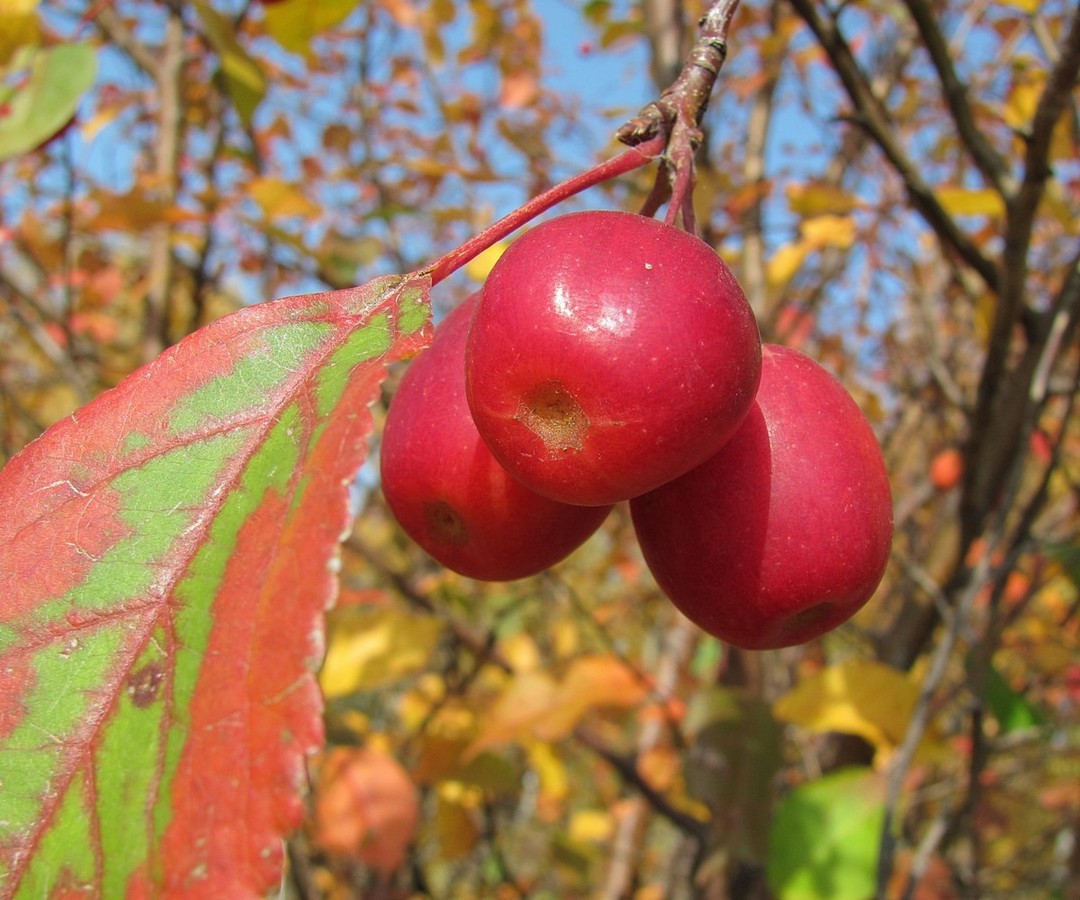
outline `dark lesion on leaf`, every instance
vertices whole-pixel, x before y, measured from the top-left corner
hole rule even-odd
[[[152,704],[157,698],[161,684],[165,678],[165,672],[160,662],[150,662],[130,674],[127,680],[126,688],[128,695],[135,706],[139,708],[144,708]]]

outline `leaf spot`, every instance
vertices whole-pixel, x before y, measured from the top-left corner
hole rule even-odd
[[[155,701],[159,692],[160,685],[166,675],[158,662],[151,662],[131,674],[128,679],[127,686],[127,692],[133,704],[139,708],[145,708]]]
[[[63,648],[58,652],[61,659],[69,659],[75,652],[79,650],[81,646],[80,641],[76,638],[73,637],[68,640]]]

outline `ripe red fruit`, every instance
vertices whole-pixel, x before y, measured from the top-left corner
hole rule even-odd
[[[437,331],[431,347],[411,363],[392,399],[384,431],[381,452],[382,487],[390,509],[405,532],[439,562],[462,575],[485,580],[511,580],[538,573],[566,556],[597,529],[610,508],[585,508],[561,504],[538,495],[518,484],[494,459],[474,427],[465,398],[464,347],[476,294],[448,315]]]
[[[496,458],[530,489],[563,502],[585,505],[609,504],[647,492],[705,461],[732,435],[751,404],[760,373],[760,341],[755,320],[737,280],[714,251],[697,237],[654,220],[629,213],[595,211],[569,214],[547,221],[514,242],[489,273],[472,325],[466,352],[467,397],[477,426]]]
[[[708,632],[736,646],[753,650],[805,643],[846,621],[870,598],[884,574],[892,537],[892,508],[889,482],[880,449],[865,417],[843,387],[819,365],[796,350],[767,344],[762,351],[762,376],[755,404],[737,433],[712,459],[683,477],[631,502],[634,526],[647,563],[661,588],[688,617]]]

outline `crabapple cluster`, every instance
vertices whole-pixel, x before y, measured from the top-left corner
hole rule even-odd
[[[629,213],[592,211],[552,218],[515,241],[492,268],[484,287],[445,319],[428,351],[411,364],[391,404],[383,437],[382,480],[387,503],[404,530],[440,563],[472,578],[506,580],[534,574],[568,555],[597,529],[615,502],[627,501],[645,561],[667,597],[701,628],[734,645],[758,650],[808,641],[846,620],[868,600],[882,578],[892,537],[892,503],[883,457],[868,423],[846,390],[818,364],[795,350],[760,343],[756,321],[738,282],[717,254],[697,237],[655,220]]]

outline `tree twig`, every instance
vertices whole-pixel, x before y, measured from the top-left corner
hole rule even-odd
[[[869,134],[902,180],[912,204],[934,231],[945,247],[950,249],[975,271],[992,291],[997,292],[1000,274],[997,266],[959,226],[953,217],[947,212],[897,139],[886,107],[873,90],[866,75],[834,19],[825,19],[819,11],[821,5],[811,0],[790,0],[791,4],[811,30],[827,54],[853,105],[853,120]]]
[[[945,676],[964,621],[966,621],[990,565],[988,552],[972,572],[963,596],[949,618],[947,627],[934,653],[903,740],[892,756],[887,778],[886,798],[877,873],[877,900],[887,900],[897,846],[894,824],[905,778],[931,719],[934,697]]]
[[[591,187],[640,167],[664,151],[666,135],[656,135],[643,143],[625,151],[610,159],[541,193],[513,212],[503,217],[458,247],[443,255],[424,269],[430,274],[432,285],[437,284],[466,264],[478,254],[556,204]]]
[[[603,900],[615,900],[627,896],[632,882],[631,860],[635,845],[644,823],[646,810],[644,804],[651,798],[643,796],[620,819],[612,844],[613,848],[604,886],[597,896]],[[696,629],[686,618],[673,612],[673,621],[665,631],[663,647],[657,666],[655,689],[665,702],[674,694],[680,671],[693,646]],[[664,723],[660,717],[653,717],[643,724],[638,736],[636,750],[638,758],[654,749],[659,743],[662,736]]]
[[[940,80],[945,101],[949,108],[958,134],[987,183],[1003,197],[1011,195],[1016,188],[1006,163],[980,129],[975,121],[973,108],[968,99],[968,89],[958,76],[947,43],[939,26],[939,17],[931,8],[927,0],[905,0],[905,4],[917,27]]]
[[[998,396],[998,389],[1007,363],[1013,328],[1023,308],[1029,265],[1028,257],[1036,213],[1051,174],[1049,163],[1054,128],[1070,103],[1080,70],[1080,8],[1077,8],[1062,44],[1061,54],[1048,76],[1027,135],[1023,178],[1018,190],[1008,199],[998,296],[987,358],[979,385],[976,424],[987,421]]]
[[[596,735],[584,727],[578,727],[573,735],[576,740],[593,751],[607,762],[617,771],[624,781],[640,792],[654,810],[669,821],[682,832],[699,841],[705,841],[708,824],[675,807],[643,778],[637,768],[636,757],[620,754],[607,745]]]
[[[692,232],[694,228],[692,200],[693,186],[693,159],[702,138],[700,124],[708,105],[714,85],[727,54],[727,38],[731,23],[739,4],[739,0],[715,0],[699,23],[698,37],[678,77],[656,100],[647,105],[616,132],[616,137],[625,144],[636,146],[662,135],[666,148],[662,164],[662,176],[672,184],[671,202],[666,219],[671,225],[680,214],[684,228]]]

